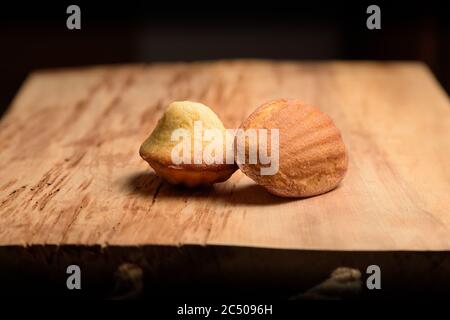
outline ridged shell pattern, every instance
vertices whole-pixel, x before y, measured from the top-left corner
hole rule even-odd
[[[317,108],[296,100],[288,100],[280,99],[268,103],[260,107],[245,120],[241,127],[245,130],[249,128],[278,128],[280,137],[279,144],[279,171],[274,175],[260,175],[260,165],[238,164],[244,173],[276,195],[290,197],[305,197],[324,193],[336,187],[344,176],[347,169],[348,161],[347,152],[339,130],[334,124],[331,118]]]

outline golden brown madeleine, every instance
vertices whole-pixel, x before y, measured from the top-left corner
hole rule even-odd
[[[142,158],[148,162],[151,167],[155,170],[156,174],[166,179],[169,183],[176,184],[182,184],[191,187],[202,185],[209,185],[227,180],[237,169],[236,163],[226,164],[226,152],[224,151],[221,163],[207,163],[202,158],[200,162],[195,163],[194,156],[195,145],[200,146],[202,151],[206,149],[212,140],[203,139],[202,135],[195,135],[195,125],[200,123],[202,129],[199,133],[203,134],[205,129],[212,129],[219,130],[224,138],[226,134],[225,128],[222,123],[215,113],[208,107],[199,103],[187,101],[172,102],[167,108],[163,116],[158,122],[157,126],[141,146],[139,152]],[[173,139],[173,133],[181,129],[190,135],[188,141],[190,146],[188,156],[189,162],[177,163],[173,161],[172,153],[175,147],[180,146],[180,140]],[[225,150],[225,138],[222,148]]]
[[[242,123],[241,128],[245,130],[253,128],[279,129],[279,171],[273,175],[261,175],[260,168],[265,165],[259,164],[238,164],[241,170],[249,177],[275,195],[287,197],[306,197],[324,193],[335,188],[343,178],[347,170],[348,162],[348,155],[339,130],[334,124],[331,118],[315,107],[306,104],[298,100],[292,100],[278,99],[263,105],[256,110]],[[245,150],[248,154],[248,144]]]

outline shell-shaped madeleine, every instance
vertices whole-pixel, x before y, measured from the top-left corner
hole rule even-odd
[[[279,171],[272,175],[262,175],[260,169],[265,166],[260,163],[254,164],[238,164],[241,170],[249,177],[275,195],[287,197],[306,197],[321,194],[334,189],[343,178],[347,170],[348,162],[348,155],[339,130],[334,124],[331,118],[317,108],[306,104],[298,100],[290,100],[280,99],[266,103],[253,112],[241,125],[241,129],[279,129]]]
[[[194,153],[196,149],[200,150],[200,154],[203,155],[202,151],[208,147],[212,140],[203,139],[204,130],[208,129],[217,130],[218,134],[223,137],[223,142],[222,147],[225,152],[225,141],[226,131],[222,123],[215,113],[208,107],[200,103],[188,101],[178,101],[170,104],[166,109],[164,114],[151,134],[143,143],[140,148],[139,152],[142,158],[148,162],[151,167],[155,170],[156,174],[166,179],[169,183],[185,185],[191,187],[202,185],[209,185],[227,180],[238,168],[234,163],[228,164],[226,160],[226,155],[224,151],[221,162],[206,163],[202,157],[200,162],[196,163],[194,159]],[[175,162],[172,156],[174,148],[180,145],[180,141],[173,138],[174,132],[180,129],[185,131],[188,135],[187,141],[189,146],[188,162]],[[196,125],[200,125],[201,130],[197,132]]]

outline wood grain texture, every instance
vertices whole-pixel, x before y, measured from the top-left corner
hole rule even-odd
[[[29,77],[0,124],[0,245],[153,245],[212,244],[294,249],[349,250],[450,250],[450,111],[448,98],[425,66],[417,63],[337,62],[309,63],[236,60],[216,62],[93,67],[89,68],[36,72]],[[138,154],[139,146],[153,128],[169,101],[185,99],[202,102],[217,112],[227,127],[237,127],[259,104],[280,97],[301,99],[317,106],[330,115],[341,130],[349,151],[350,161],[347,176],[338,189],[320,196],[297,200],[278,198],[271,195],[240,172],[235,173],[231,179],[210,189],[192,190],[172,187],[157,177]]]

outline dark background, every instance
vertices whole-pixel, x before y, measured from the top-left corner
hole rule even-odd
[[[432,70],[446,91],[450,93],[450,11],[446,9],[445,2],[409,2],[405,1],[385,2],[346,2],[297,1],[295,5],[270,4],[241,2],[163,2],[156,5],[149,2],[90,2],[74,0],[70,2],[36,3],[15,2],[7,5],[3,4],[0,11],[0,116],[4,112],[28,74],[35,69],[132,62],[175,61],[232,58],[317,59],[419,60],[425,62]],[[67,30],[66,25],[66,7],[71,4],[78,4],[81,9],[81,30]],[[381,30],[370,30],[366,29],[367,7],[372,3],[381,7]]]

